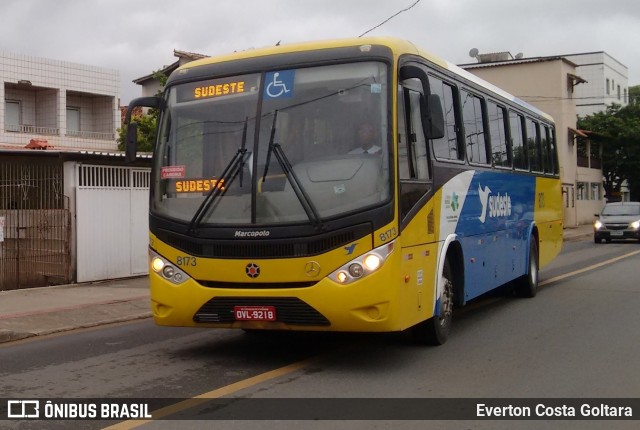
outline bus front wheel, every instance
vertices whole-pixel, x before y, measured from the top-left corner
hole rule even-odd
[[[412,333],[413,337],[416,342],[430,345],[441,345],[445,343],[449,335],[451,328],[454,299],[454,287],[450,264],[448,259],[445,261],[441,280],[443,288],[441,296],[441,302],[439,314],[435,315],[431,318],[418,324],[412,328]]]

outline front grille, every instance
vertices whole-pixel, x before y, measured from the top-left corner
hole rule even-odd
[[[294,297],[268,298],[264,297],[215,297],[203,305],[196,313],[193,318],[194,322],[209,323],[231,323],[235,321],[234,314],[234,306],[274,306],[276,309],[276,321],[292,325],[319,326],[326,326],[330,325],[329,320],[312,307],[298,298]]]
[[[317,283],[316,281],[310,282],[265,283],[249,282],[244,283],[240,282],[228,282],[212,281],[198,280],[197,282],[204,287],[226,289],[275,289],[286,288],[288,289],[305,288],[311,287]]]
[[[154,231],[158,239],[179,250],[194,256],[209,258],[292,258],[318,255],[351,243],[371,233],[369,224],[365,224],[351,228],[310,237],[302,237],[287,239],[252,240],[220,239],[198,239],[162,230]]]
[[[605,226],[607,230],[626,230],[628,227],[628,223],[624,223],[626,224],[606,224]]]

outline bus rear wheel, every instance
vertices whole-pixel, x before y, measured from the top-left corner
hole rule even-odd
[[[413,339],[418,343],[430,345],[441,345],[445,343],[450,333],[451,328],[454,300],[454,287],[450,264],[447,258],[444,265],[441,282],[443,287],[443,290],[440,298],[441,302],[439,314],[412,327],[411,332]]]
[[[538,253],[538,248],[536,240],[534,236],[532,236],[530,242],[530,247],[528,261],[528,273],[522,276],[516,280],[515,291],[517,295],[521,297],[532,298],[536,296],[538,287],[539,258]]]

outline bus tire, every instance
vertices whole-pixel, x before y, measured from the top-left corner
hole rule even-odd
[[[532,236],[530,242],[530,247],[528,260],[527,264],[528,268],[527,273],[516,280],[515,291],[517,295],[521,297],[532,298],[536,296],[538,287],[539,259],[537,241],[534,235]]]
[[[418,343],[430,345],[441,345],[445,343],[451,331],[452,315],[454,300],[454,286],[452,273],[448,258],[444,262],[442,277],[442,281],[443,289],[441,299],[440,314],[418,324],[411,329],[411,333],[414,340]]]

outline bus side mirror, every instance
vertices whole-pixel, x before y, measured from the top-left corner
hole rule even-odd
[[[126,139],[125,142],[125,163],[131,163],[136,160],[137,150],[137,131],[138,127],[136,122],[132,122],[127,125]]]
[[[441,102],[439,96],[435,94],[429,94],[427,97],[427,113],[425,134],[428,139],[439,139],[444,137],[444,117]]]
[[[131,121],[132,113],[136,107],[140,107],[157,108],[162,109],[163,105],[163,99],[159,97],[140,97],[132,100],[127,108],[124,122],[127,126],[127,129],[125,141],[125,163],[131,163],[136,160],[137,150],[137,123]]]

